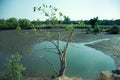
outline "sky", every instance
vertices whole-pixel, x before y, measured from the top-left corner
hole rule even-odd
[[[99,19],[104,20],[102,19],[107,19],[111,20],[111,19],[115,20],[116,19],[120,19],[120,0],[0,0],[0,19],[3,18],[3,19],[7,19],[12,17],[19,18],[25,18],[31,20],[38,20],[36,19],[44,20],[46,19],[43,14],[42,14],[39,12],[33,12],[33,7],[38,7],[42,5],[43,4],[53,5],[54,6],[58,8],[60,12],[61,12],[67,16],[72,20],[88,20],[94,17],[99,17]]]

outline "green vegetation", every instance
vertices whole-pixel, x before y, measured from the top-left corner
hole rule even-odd
[[[0,19],[0,29],[14,29],[18,28],[16,29],[20,28],[24,29],[29,28],[31,28],[33,24],[32,24],[30,20],[25,19],[21,19],[17,20],[16,18],[10,18],[6,20],[2,19]]]
[[[52,26],[54,25],[51,25],[52,22],[50,21],[52,20],[48,19],[45,21],[40,21],[39,19],[32,21],[31,21],[27,19],[20,19],[14,18],[10,18],[6,20],[4,19],[0,19],[0,30],[5,29],[15,29],[19,27],[21,27],[21,29],[29,29],[30,27],[30,29],[34,27],[38,28],[45,27],[43,28],[48,28],[48,29]],[[62,28],[63,28],[68,24],[72,24],[76,27],[75,28],[79,29],[80,27],[80,29],[84,27],[84,28],[89,27],[86,25],[91,25],[92,20],[94,21],[92,22],[96,21],[92,19],[90,20],[86,20],[82,21],[82,20],[73,21],[72,22],[68,16],[64,16],[64,15],[60,13],[58,14],[64,17],[63,21],[59,20],[55,20],[55,16],[54,19],[52,21],[55,21],[53,22],[57,24],[55,25],[54,26],[54,27],[59,26]],[[94,24],[95,27],[95,24],[100,25],[106,26],[115,25],[120,25],[120,19],[114,20],[97,20],[97,18],[96,16],[97,23]],[[96,29],[99,30],[99,29],[100,28]],[[47,17],[47,14],[46,15]]]
[[[98,25],[98,17],[94,17],[96,18],[90,19],[91,29],[88,28],[89,31],[90,29],[89,33],[90,31],[96,34],[97,33],[101,32],[101,29]]]
[[[90,19],[91,28],[93,28],[93,29],[98,26],[98,17],[94,17],[96,18]]]
[[[119,34],[120,32],[120,27],[118,26],[114,26],[107,31],[109,34]]]
[[[8,23],[6,23],[8,28],[11,27],[9,28],[13,28],[12,29],[17,27],[18,26],[18,22],[16,18],[11,18],[6,21]]]
[[[80,20],[82,21],[78,21],[79,26],[85,27],[86,26],[84,22],[85,21]]]
[[[24,19],[20,19],[18,20],[19,24],[19,28],[20,26],[23,30],[25,27],[25,29],[33,27],[32,26],[32,24],[30,20]]]
[[[64,16],[64,19],[63,24],[70,24],[71,22],[70,23],[70,18],[68,16]]]
[[[0,76],[0,80],[21,80],[22,76],[22,71],[26,70],[25,69],[22,65],[21,63],[20,65],[21,57],[17,52],[16,54],[12,55],[7,61],[5,64],[5,68],[4,72],[0,73],[3,75]]]

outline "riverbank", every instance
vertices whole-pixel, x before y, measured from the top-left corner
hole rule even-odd
[[[116,66],[116,68],[119,68],[120,66],[120,60],[119,62],[120,58],[120,35],[109,35],[105,37],[110,39],[111,40],[106,40],[95,43],[91,44],[85,44],[88,46],[94,48],[103,52],[107,55],[111,56],[115,62]]]

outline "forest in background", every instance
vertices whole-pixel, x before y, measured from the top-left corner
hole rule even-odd
[[[4,19],[0,19],[0,30],[7,29],[15,29],[20,27],[22,29],[30,29],[34,27],[39,28],[43,27],[48,28],[49,28],[52,26],[50,25],[51,21],[47,19],[46,21],[40,21],[39,19],[31,21],[27,19],[19,19],[12,17],[14,18]],[[90,22],[90,20],[78,20],[74,21],[69,19],[71,18],[67,17],[62,21],[56,21],[57,24],[56,27],[58,26],[62,28],[63,27],[64,27],[69,24],[73,24],[76,28],[81,28],[85,27],[89,25],[91,25]],[[111,26],[116,25],[120,25],[120,19],[116,19],[118,20],[98,20],[98,25],[104,25],[104,27],[110,26],[113,25]]]

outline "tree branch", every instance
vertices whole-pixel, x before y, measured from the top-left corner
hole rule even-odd
[[[50,49],[57,49],[55,48],[45,48],[43,49],[38,49],[41,50],[47,50],[45,51],[53,53],[58,54],[57,52],[49,50]]]
[[[69,43],[71,39],[73,32],[72,30],[70,34],[68,37],[68,39],[65,47],[64,48],[64,52],[63,57],[67,56],[66,55],[66,52],[68,48]]]
[[[44,58],[42,57],[39,58],[42,59],[47,63],[50,65],[51,65],[52,68],[56,75],[58,75],[58,72],[53,64]]]

